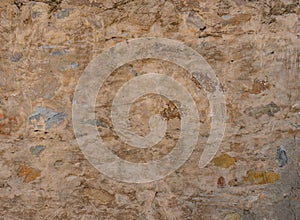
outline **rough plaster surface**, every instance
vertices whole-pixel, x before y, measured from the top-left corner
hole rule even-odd
[[[164,1],[125,0],[121,1],[79,0],[32,1],[24,0],[0,0],[0,7],[0,173],[0,219],[213,219],[300,219],[300,61],[300,16],[299,0],[273,0],[257,1],[235,0],[176,0]],[[158,159],[170,152],[178,140],[181,117],[175,104],[168,100],[151,94],[132,103],[130,118],[132,130],[140,135],[146,135],[149,131],[148,121],[152,114],[160,114],[168,123],[166,135],[160,143],[148,149],[137,149],[122,142],[114,130],[111,118],[112,100],[123,84],[134,77],[153,72],[169,75],[184,85],[194,98],[199,112],[201,130],[196,148],[186,163],[172,174],[160,180],[145,184],[127,184],[109,178],[94,168],[84,156],[77,144],[72,123],[72,103],[75,87],[86,66],[99,54],[120,42],[139,37],[162,37],[181,41],[201,54],[214,70],[222,86],[226,100],[227,113],[226,130],[223,141],[216,156],[205,168],[198,168],[198,162],[208,137],[210,125],[209,104],[202,87],[182,68],[166,61],[151,59],[136,61],[124,65],[113,72],[99,91],[96,107],[96,123],[101,138],[109,144],[110,150],[123,159],[134,162],[144,162]]]

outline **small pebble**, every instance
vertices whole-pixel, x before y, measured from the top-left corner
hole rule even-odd
[[[74,62],[73,61],[70,65],[71,69],[74,69],[78,67],[78,63]]]
[[[17,52],[13,54],[11,58],[11,61],[14,62],[18,62],[23,56],[24,55],[20,52]]]
[[[282,145],[280,145],[277,149],[277,153],[276,160],[278,160],[280,164],[279,166],[281,167],[285,166],[288,162],[288,158],[286,150],[284,146]]]
[[[64,54],[60,51],[54,51],[53,53],[52,51],[52,56],[57,56],[55,57],[59,56],[62,56]]]
[[[58,18],[56,19],[62,19],[68,17],[69,17],[69,16],[71,9],[65,9],[61,10],[61,11],[57,13],[56,17]]]
[[[38,145],[36,146],[32,146],[30,149],[31,153],[36,156],[39,156],[41,152],[45,150],[46,147],[42,145]]]
[[[222,176],[218,178],[217,185],[218,188],[225,188],[225,178]]]
[[[56,162],[55,160],[54,167],[56,167],[57,168],[63,165],[65,163],[61,160],[57,160]]]

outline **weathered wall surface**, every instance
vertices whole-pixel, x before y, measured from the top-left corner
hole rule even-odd
[[[229,0],[167,0],[116,0],[112,1],[88,0],[58,0],[54,1],[0,0],[0,119],[0,219],[219,219],[300,219],[300,61],[300,16],[299,0],[267,0],[263,1]],[[209,133],[209,105],[202,87],[193,83],[185,69],[164,61],[149,59],[126,64],[113,73],[98,93],[96,118],[99,132],[104,141],[112,142],[111,150],[121,158],[134,162],[143,162],[157,159],[168,153],[176,143],[180,126],[180,114],[172,102],[155,96],[147,96],[133,104],[131,111],[132,130],[144,136],[149,132],[148,123],[149,117],[155,113],[161,114],[169,123],[167,137],[151,149],[137,150],[121,142],[114,132],[110,116],[111,101],[121,85],[138,75],[155,72],[174,76],[192,92],[199,110],[201,129],[197,146],[189,160],[179,169],[162,180],[145,184],[128,184],[115,181],[98,172],[85,158],[78,146],[74,135],[72,123],[72,99],[77,82],[90,61],[102,52],[120,42],[137,37],[162,37],[181,41],[201,54],[213,68],[223,88],[226,100],[227,112],[226,133],[217,155],[205,168],[200,169],[197,164]],[[285,146],[288,163],[276,161],[277,149],[281,144]]]

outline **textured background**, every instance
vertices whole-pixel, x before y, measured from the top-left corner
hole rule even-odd
[[[140,219],[225,219],[229,220],[248,219],[300,219],[300,44],[300,9],[298,0],[150,0],[35,0],[0,0],[0,186],[0,219]],[[147,96],[132,105],[131,118],[133,130],[142,136],[149,132],[148,121],[151,114],[160,113],[169,123],[167,135],[159,145],[147,150],[137,150],[120,142],[113,129],[110,117],[111,102],[118,89],[127,81],[135,76],[151,72],[158,72],[174,76],[193,93],[199,110],[201,129],[198,145],[189,160],[178,170],[162,180],[146,184],[125,184],[110,179],[100,173],[87,161],[77,145],[72,126],[72,101],[74,90],[79,78],[90,61],[103,51],[119,42],[138,37],[163,37],[181,41],[200,53],[213,68],[222,85],[226,97],[228,116],[225,135],[217,155],[206,168],[199,169],[197,165],[209,133],[209,105],[202,88],[191,80],[185,70],[173,64],[153,59],[132,62],[121,67],[113,73],[99,92],[97,103],[97,124],[102,140],[120,144],[110,149],[121,158],[135,162],[144,162],[159,158],[169,152],[177,141],[180,124],[180,116],[174,104],[156,96]],[[289,163],[281,167],[276,158],[277,147],[281,144],[285,145]]]

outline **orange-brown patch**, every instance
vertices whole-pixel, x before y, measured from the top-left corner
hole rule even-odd
[[[21,166],[18,172],[18,176],[25,177],[24,180],[25,183],[28,183],[33,181],[40,176],[41,176],[41,172],[37,169],[30,167],[29,167],[25,165],[21,165]]]
[[[255,171],[251,170],[249,171],[248,171],[246,176],[244,177],[244,181],[248,182],[252,184],[266,184],[273,183],[280,179],[281,177],[282,176],[278,173],[265,171]]]

